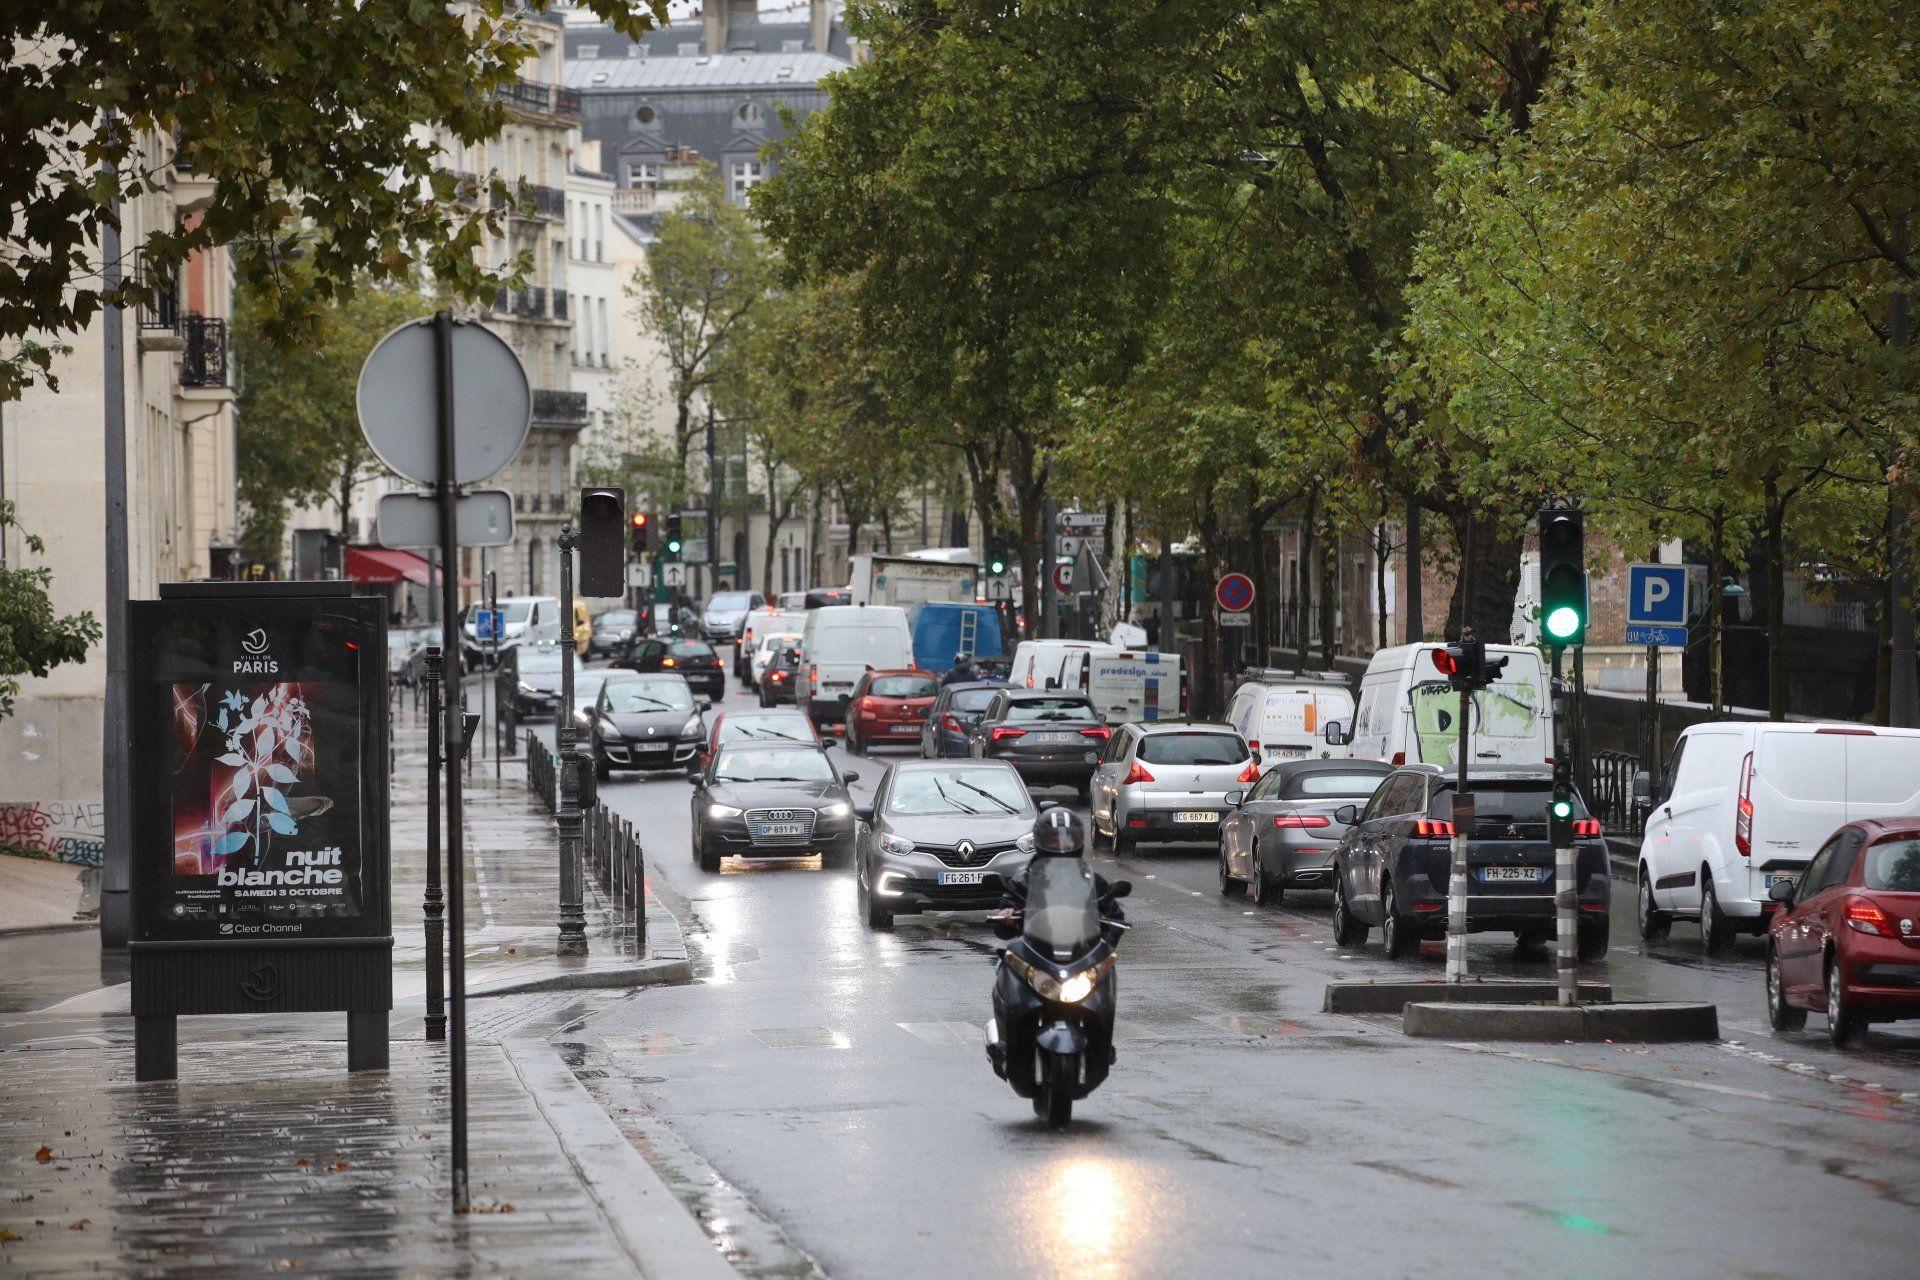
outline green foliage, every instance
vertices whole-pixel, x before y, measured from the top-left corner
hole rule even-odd
[[[494,196],[490,213],[460,203],[453,175],[435,172],[434,126],[469,144],[497,135],[507,113],[495,92],[512,83],[536,46],[536,18],[508,0],[469,0],[453,5],[404,0],[314,4],[253,0],[199,6],[147,0],[64,0],[53,5],[9,5],[0,19],[0,43],[14,50],[0,87],[0,226],[9,250],[0,261],[0,403],[48,374],[51,335],[79,331],[103,305],[147,302],[197,248],[229,245],[238,281],[259,301],[261,328],[281,348],[313,340],[325,307],[363,276],[405,281],[421,266],[463,299],[489,296],[506,274],[482,267],[474,253],[513,195],[496,175],[483,177]],[[171,168],[209,180],[213,194],[199,216],[126,247],[125,284],[110,294],[99,277],[97,246],[118,202],[165,185]],[[665,0],[586,0],[586,7],[634,36],[665,15]],[[300,277],[287,269],[296,258],[308,267]]]
[[[43,677],[60,664],[84,662],[88,647],[100,639],[101,626],[89,612],[62,616],[55,614],[48,593],[52,576],[47,567],[16,567],[0,564],[0,720],[12,713],[21,675]],[[13,501],[0,500],[0,538],[5,538],[9,529],[18,529]],[[21,541],[29,555],[39,555],[45,550],[39,537],[22,531]]]
[[[277,560],[289,506],[326,500],[334,502],[344,523],[353,488],[377,465],[359,426],[356,395],[360,367],[377,342],[395,327],[431,313],[434,304],[412,287],[362,279],[317,313],[311,340],[285,352],[276,349],[270,317],[271,302],[246,291],[236,294],[233,341],[242,377],[237,406],[236,445],[239,495],[247,511],[243,543],[250,557]]]

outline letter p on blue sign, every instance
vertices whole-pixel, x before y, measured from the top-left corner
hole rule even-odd
[[[1684,625],[1687,619],[1687,571],[1685,565],[1633,564],[1628,567],[1628,598],[1626,622],[1629,627],[1648,626],[1652,627]]]

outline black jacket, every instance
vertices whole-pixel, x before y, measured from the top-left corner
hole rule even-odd
[[[1014,876],[1003,878],[1001,907],[1012,915],[995,922],[996,933],[1001,937],[1010,939],[1019,936],[1023,930],[1025,908],[1028,890],[1028,871],[1024,870]],[[1102,926],[1112,943],[1123,930],[1112,926],[1125,924],[1126,917],[1118,899],[1112,897],[1112,883],[1095,871],[1094,876],[1099,911],[1104,921],[1113,923]]]

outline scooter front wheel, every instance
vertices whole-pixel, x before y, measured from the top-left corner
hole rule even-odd
[[[1078,1062],[1072,1058],[1051,1057],[1048,1062],[1047,1077],[1040,1091],[1033,1099],[1034,1114],[1052,1128],[1063,1127],[1070,1122],[1073,1103],[1074,1083],[1078,1075]]]

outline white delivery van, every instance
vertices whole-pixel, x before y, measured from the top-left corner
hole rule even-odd
[[[1346,742],[1351,757],[1384,761],[1396,765],[1426,763],[1453,769],[1458,748],[1458,696],[1434,661],[1433,654],[1447,646],[1439,643],[1418,643],[1376,650],[1361,681],[1359,698]],[[1553,753],[1551,684],[1540,651],[1529,647],[1488,644],[1488,658],[1506,657],[1507,663],[1496,682],[1473,694],[1469,766],[1477,767],[1548,763]]]
[[[1356,704],[1345,679],[1333,673],[1258,673],[1238,687],[1230,703],[1226,719],[1245,737],[1263,771],[1276,763],[1311,758],[1345,758],[1351,754],[1351,746],[1330,744],[1324,739],[1325,726],[1334,721],[1351,728]]]
[[[751,687],[757,678],[751,667],[752,656],[761,649],[760,641],[764,636],[774,633],[799,635],[804,627],[806,612],[803,608],[789,610],[763,606],[748,612],[744,620],[735,657],[735,677]]]
[[[1180,716],[1184,711],[1180,655],[1124,649],[1113,653],[1103,650],[1088,652],[1082,662],[1086,682],[1082,689],[1108,724],[1141,723]]]
[[[558,642],[561,633],[559,600],[555,597],[538,596],[500,597],[496,603],[503,616],[503,633],[497,645],[492,648],[477,638],[477,613],[486,606],[481,602],[470,603],[464,615],[462,626],[463,661],[474,666],[496,650],[502,654],[524,642],[531,643]]]
[[[806,612],[801,644],[802,652],[794,701],[816,721],[844,721],[846,705],[855,684],[866,671],[913,667],[911,638],[905,609],[893,605],[838,605],[819,608]]]
[[[1920,813],[1920,730],[1829,724],[1725,721],[1691,726],[1682,732],[1661,784],[1637,778],[1651,804],[1639,858],[1639,919],[1643,938],[1663,938],[1673,918],[1699,920],[1704,945],[1711,951],[1725,950],[1737,932],[1762,932],[1769,915],[1772,885],[1796,879],[1835,829],[1855,819]]]
[[[1051,688],[1083,689],[1079,672],[1089,653],[1096,650],[1108,653],[1120,652],[1116,647],[1091,641],[1047,639],[1021,641],[1017,644],[1009,671],[1008,683],[1015,686],[1043,690]]]

